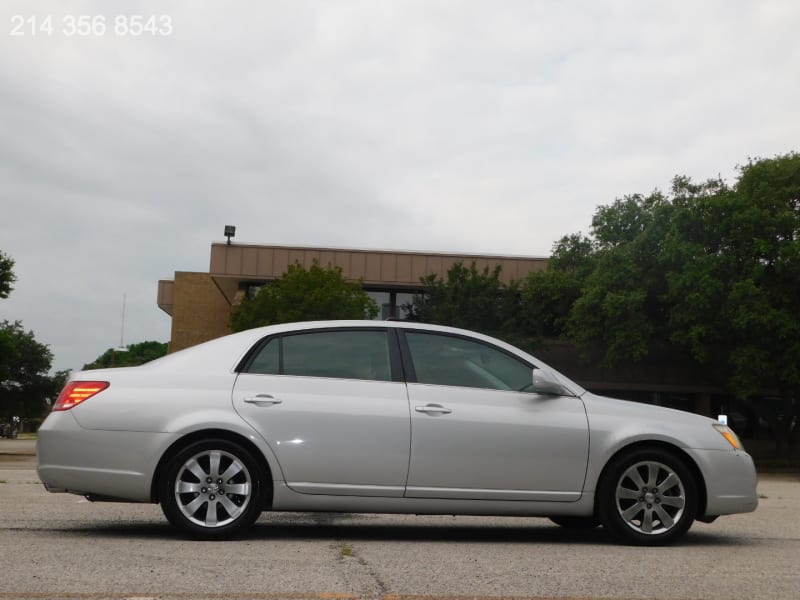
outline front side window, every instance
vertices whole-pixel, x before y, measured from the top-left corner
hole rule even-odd
[[[406,331],[405,336],[408,344],[418,383],[502,390],[524,390],[530,387],[532,380],[532,367],[499,349],[487,344],[455,336],[447,335]]]
[[[251,373],[270,374],[384,381],[392,381],[387,331],[359,330],[336,330],[332,331],[313,331],[287,335],[271,339],[251,361],[247,371]]]

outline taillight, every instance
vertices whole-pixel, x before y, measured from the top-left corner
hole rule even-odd
[[[68,410],[81,403],[109,387],[110,383],[105,381],[73,381],[66,384],[60,393],[53,407],[52,411],[63,411]]]

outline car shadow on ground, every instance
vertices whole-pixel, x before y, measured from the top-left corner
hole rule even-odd
[[[428,522],[420,524],[387,524],[374,515],[360,515],[317,513],[275,513],[265,515],[248,531],[227,542],[246,541],[294,541],[379,542],[525,544],[585,545],[608,546],[617,543],[602,527],[590,529],[570,529],[558,526],[545,519],[526,519],[524,524],[515,523],[512,517],[508,523],[448,523],[451,517],[439,517],[443,523]],[[167,523],[124,521],[107,522],[86,523],[79,527],[59,528],[60,533],[109,538],[164,540],[186,539]],[[755,543],[751,540],[728,535],[694,529],[672,547],[706,546],[741,547]]]

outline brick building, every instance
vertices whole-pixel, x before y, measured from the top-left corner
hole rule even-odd
[[[529,273],[546,268],[547,258],[417,252],[406,252],[265,245],[212,243],[209,272],[176,272],[173,280],[160,280],[158,286],[158,306],[172,317],[170,351],[175,351],[230,333],[228,324],[231,311],[252,289],[282,276],[290,264],[298,263],[309,268],[315,259],[323,266],[331,265],[341,267],[345,279],[362,281],[364,288],[382,309],[378,318],[402,317],[402,305],[409,302],[413,294],[421,289],[420,278],[432,274],[443,275],[457,261],[467,265],[474,263],[478,269],[502,267],[501,276],[505,282],[521,279]]]

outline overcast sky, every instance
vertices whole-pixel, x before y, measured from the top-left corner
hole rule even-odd
[[[127,296],[124,343],[169,339],[171,320],[156,304],[157,282],[179,270],[208,271],[210,242],[223,240],[224,224],[237,225],[236,242],[547,256],[561,235],[588,230],[594,209],[626,194],[668,188],[673,175],[733,180],[737,163],[800,149],[800,4],[795,0],[612,1],[456,0],[165,2],[39,2],[0,1],[0,249],[16,260],[16,290],[0,304],[0,319],[19,320],[55,353],[54,369],[78,368],[120,342],[123,294]],[[158,35],[124,35],[114,27],[118,16],[160,16]],[[71,35],[79,15],[99,16],[106,26],[85,36]]]

